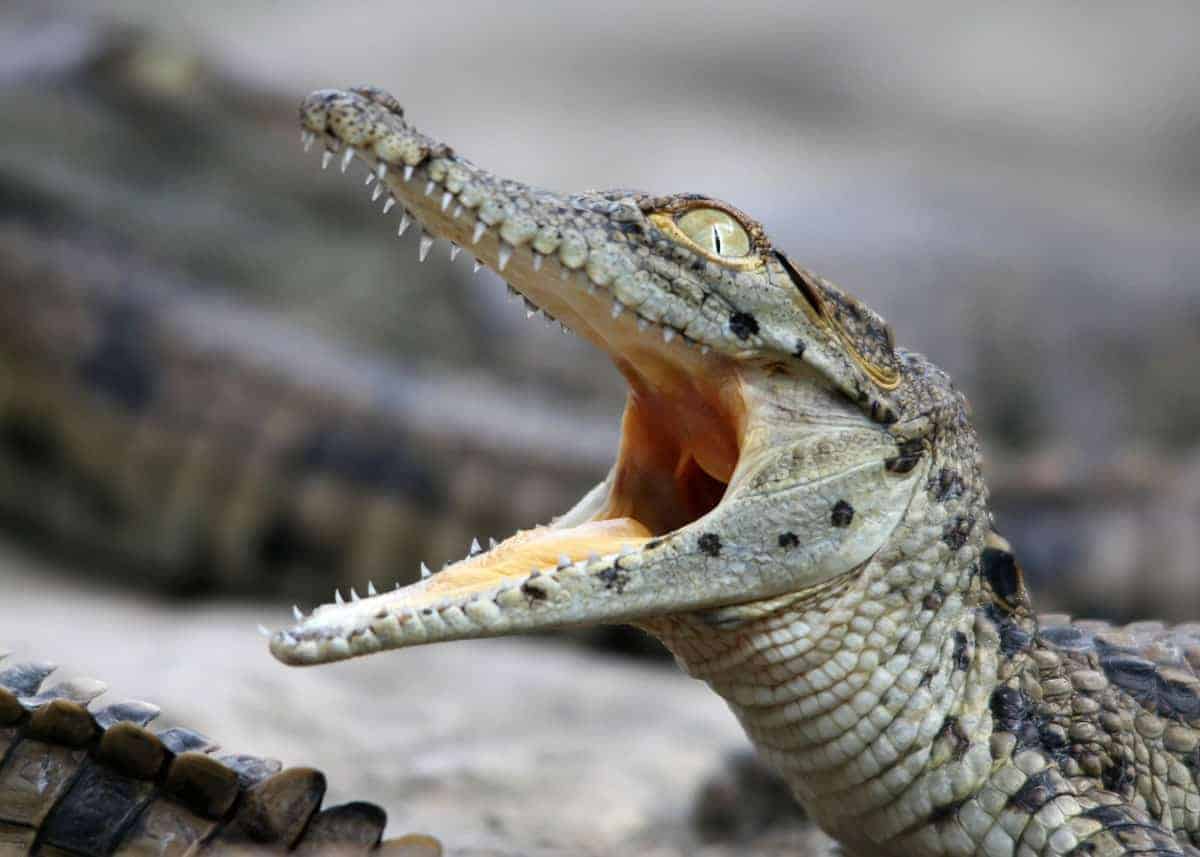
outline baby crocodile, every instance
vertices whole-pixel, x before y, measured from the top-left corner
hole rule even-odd
[[[943,372],[922,356],[895,346],[891,329],[875,312],[775,247],[763,226],[730,204],[698,194],[659,196],[627,190],[560,195],[494,176],[409,125],[395,97],[375,88],[314,92],[300,108],[304,139],[322,143],[324,163],[365,161],[375,196],[400,215],[399,229],[419,228],[422,259],[440,237],[496,272],[535,310],[549,314],[608,353],[630,385],[617,460],[607,478],[551,524],[525,531],[397,591],[325,605],[270,638],[271,651],[286,664],[319,664],[411,645],[591,623],[635,623],[664,641],[683,668],[724,696],[763,758],[781,774],[810,815],[854,857],[961,855],[1198,855],[1200,839],[1200,627],[1138,624],[1123,628],[1035,615],[1012,552],[993,527],[967,403]]]

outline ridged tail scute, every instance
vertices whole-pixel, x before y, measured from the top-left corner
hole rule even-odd
[[[420,835],[383,841],[386,813],[374,804],[354,802],[321,810],[326,784],[322,772],[300,767],[282,770],[278,761],[250,756],[214,756],[217,745],[199,733],[179,727],[153,732],[146,726],[160,714],[157,706],[135,700],[92,705],[107,687],[92,679],[74,679],[43,687],[56,667],[43,661],[0,666],[0,856],[113,857],[120,855],[276,854],[337,855],[385,854],[409,857],[436,857],[442,852],[436,840]]]

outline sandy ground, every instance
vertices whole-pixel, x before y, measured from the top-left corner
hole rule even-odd
[[[58,662],[61,676],[92,675],[113,687],[106,699],[133,695],[163,706],[163,722],[186,724],[219,741],[228,752],[249,752],[322,768],[331,780],[327,803],[369,798],[387,808],[390,834],[419,829],[441,836],[451,855],[469,847],[515,854],[615,854],[752,853],[730,846],[699,850],[688,821],[697,786],[745,741],[732,715],[706,687],[669,668],[637,665],[545,640],[492,640],[445,645],[314,669],[289,669],[272,660],[254,626],[282,619],[282,611],[271,607],[209,604],[171,608],[147,599],[84,585],[31,557],[0,543],[0,642],[20,655]],[[761,843],[763,855],[782,843],[795,845],[795,832]]]

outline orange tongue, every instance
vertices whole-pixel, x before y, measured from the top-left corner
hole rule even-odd
[[[572,528],[558,529],[545,526],[519,532],[489,551],[459,562],[442,570],[427,581],[425,591],[431,595],[451,596],[476,592],[496,586],[506,578],[525,577],[531,570],[554,568],[563,555],[573,562],[585,559],[594,554],[601,555],[616,553],[625,546],[639,547],[651,537],[651,532],[634,518],[623,517],[590,522]]]

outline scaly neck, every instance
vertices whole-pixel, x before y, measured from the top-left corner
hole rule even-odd
[[[977,637],[992,633],[976,624],[974,608],[979,598],[978,565],[987,521],[982,498],[975,499],[969,515],[933,498],[922,492],[890,544],[858,574],[833,583],[822,592],[655,620],[644,627],[664,641],[690,675],[705,681],[728,702],[761,755],[787,780],[797,798],[823,827],[847,843],[893,841],[921,828],[941,794],[966,794],[984,780],[991,763],[989,699],[1000,669],[995,646],[977,644]]]

